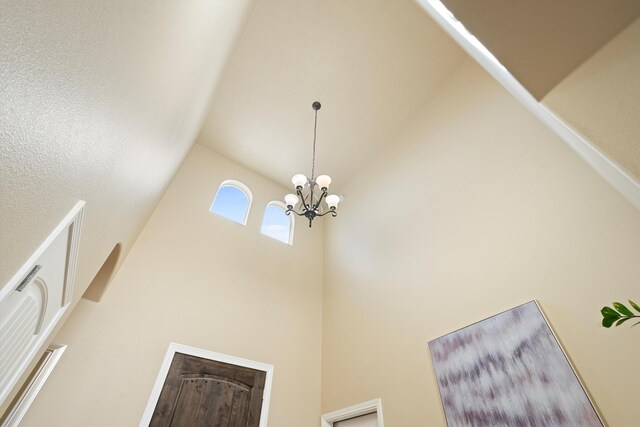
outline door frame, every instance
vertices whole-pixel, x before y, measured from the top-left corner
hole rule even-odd
[[[378,423],[379,427],[384,427],[381,398],[378,398],[335,411],[321,415],[321,427],[333,427],[333,423],[350,419],[359,416],[369,414],[374,412],[377,413]]]
[[[66,349],[67,345],[53,343],[48,346],[43,355],[41,360],[36,366],[30,375],[30,379],[23,385],[24,390],[20,392],[14,404],[9,406],[6,417],[2,423],[0,423],[0,427],[17,427],[25,415],[59,360]]]
[[[155,383],[142,418],[139,425],[141,427],[148,427],[159,398],[175,354],[180,353],[248,368],[265,372],[266,376],[261,409],[259,427],[267,427],[268,414],[274,367],[272,365],[232,356],[171,342],[166,353]]]

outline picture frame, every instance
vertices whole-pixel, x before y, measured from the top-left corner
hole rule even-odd
[[[430,341],[429,346],[436,378],[448,427],[480,426],[505,427],[524,425],[550,425],[559,426],[604,427],[605,424],[538,303],[535,299]]]

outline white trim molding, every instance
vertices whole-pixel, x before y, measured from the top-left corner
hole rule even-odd
[[[173,360],[175,353],[179,353],[198,357],[244,367],[265,372],[266,376],[261,410],[259,427],[267,427],[268,415],[273,378],[273,373],[274,369],[273,365],[232,356],[175,343],[170,343],[155,383],[139,426],[146,427],[149,425],[163,386],[169,371],[170,366]]]
[[[417,0],[424,10],[474,59],[510,93],[534,115],[553,131],[605,180],[637,208],[640,209],[640,182],[625,171],[610,159],[583,135],[579,133],[532,96],[491,53],[477,38],[466,29],[444,5],[440,0]]]
[[[18,398],[0,427],[17,427],[31,405],[47,379],[60,359],[67,346],[59,344],[51,344],[47,349],[43,355],[42,361],[37,365],[29,381],[24,387],[24,392]]]
[[[377,413],[379,427],[384,427],[381,399],[378,398],[335,411],[322,415],[321,420],[321,427],[332,427],[335,422],[343,421],[360,416],[372,413]]]

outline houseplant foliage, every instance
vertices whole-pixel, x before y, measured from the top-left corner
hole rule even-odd
[[[640,305],[630,300],[629,301],[630,306],[638,313],[635,313],[623,304],[618,302],[613,302],[613,308],[606,306],[601,309],[601,313],[603,317],[602,322],[602,326],[606,328],[610,327],[615,323],[616,327],[631,319],[640,319]],[[634,326],[640,324],[640,321],[632,325]]]

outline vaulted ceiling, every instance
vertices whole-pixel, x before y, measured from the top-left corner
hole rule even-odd
[[[197,141],[222,155],[286,186],[290,185],[290,177],[296,173],[310,174],[313,127],[312,101],[318,100],[324,105],[319,113],[316,174],[330,174],[338,186],[367,164],[367,159],[383,145],[390,143],[415,111],[425,104],[454,71],[465,55],[457,45],[414,0],[326,0],[258,0],[235,50],[217,87],[210,110]],[[526,0],[442,0],[443,4],[480,40],[534,97],[540,99],[640,15],[640,2],[633,0],[598,1],[594,0],[544,0],[533,2]]]
[[[290,177],[296,173],[310,174],[314,118],[311,105],[316,99],[323,104],[318,117],[318,134],[316,173],[331,174],[337,187],[365,165],[369,156],[392,138],[459,65],[465,55],[452,39],[414,1],[362,0],[336,1],[258,0],[239,43],[216,90],[211,108],[198,140],[203,145],[286,186],[290,185]]]

